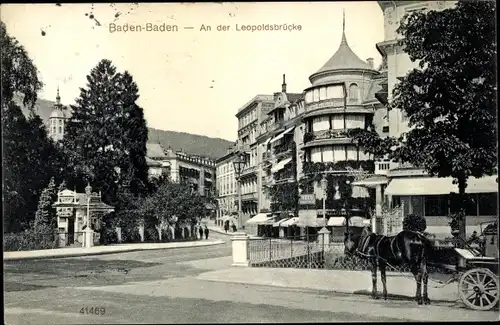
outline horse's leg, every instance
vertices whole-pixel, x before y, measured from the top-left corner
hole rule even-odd
[[[412,263],[411,267],[411,271],[415,278],[417,286],[416,290],[416,294],[415,298],[418,304],[421,305],[422,303],[421,289],[422,271],[419,264],[413,263]]]
[[[428,296],[428,271],[425,259],[421,264],[422,275],[423,289],[423,303],[427,305],[431,302]]]
[[[384,300],[387,300],[387,296],[386,277],[386,265],[385,261],[379,261],[379,266],[383,288],[383,296]]]
[[[372,278],[372,298],[375,299],[379,299],[377,292],[377,260],[376,258],[372,258],[370,259]]]

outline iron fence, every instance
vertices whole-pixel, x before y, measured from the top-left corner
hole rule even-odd
[[[71,233],[66,232],[62,233],[57,233],[56,236],[56,241],[57,241],[59,245],[58,246],[60,247],[73,246],[83,246],[84,240],[84,232],[77,232]]]
[[[370,265],[367,259],[349,254],[345,254],[343,241],[340,237],[336,237],[325,242],[322,234],[314,234],[314,235],[294,237],[295,238],[250,238],[248,245],[248,255],[250,267],[296,268],[323,269],[335,269],[359,271],[364,270],[370,270]],[[388,266],[387,271],[406,272],[410,272],[409,266],[404,265],[397,266]]]

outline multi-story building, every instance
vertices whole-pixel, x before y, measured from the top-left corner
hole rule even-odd
[[[238,203],[237,182],[233,163],[235,156],[235,151],[231,147],[226,155],[216,160],[216,185],[218,206],[217,215],[217,220],[219,225],[223,225],[218,221],[225,221],[227,217],[236,215],[238,211]]]
[[[287,92],[287,86],[284,74],[281,92],[274,93],[274,107],[267,112],[266,127],[265,141],[262,146],[262,168],[261,181],[263,193],[265,201],[269,205],[265,207],[275,214],[296,214],[297,212],[292,203],[297,195],[298,188],[296,181],[297,151],[295,145],[297,143],[296,134],[299,134],[295,127],[301,122],[298,118],[301,113],[301,105],[302,93],[291,93]]]
[[[187,154],[181,151],[174,152],[170,147],[166,151],[159,143],[147,143],[147,160],[149,168],[150,177],[158,176],[162,173],[168,173],[172,182],[181,182],[189,184],[193,190],[198,192],[201,196],[211,197],[215,197],[215,162],[207,158]]]
[[[242,215],[241,220],[243,224],[250,218],[259,212],[258,170],[259,162],[257,137],[259,136],[260,130],[259,126],[266,113],[265,113],[273,103],[273,96],[269,95],[257,95],[239,109],[236,115],[238,119],[238,140],[237,149],[246,153],[247,157],[246,163],[243,168],[240,176],[242,203]]]
[[[337,206],[346,195],[350,198],[350,208],[359,211],[371,195],[367,190],[350,184],[349,178],[361,171],[373,173],[373,156],[365,153],[363,147],[353,140],[351,131],[357,129],[367,130],[372,129],[383,135],[387,130],[385,119],[387,110],[375,97],[382,90],[384,81],[383,64],[378,69],[374,67],[373,59],[361,60],[353,51],[347,41],[344,27],[339,47],[332,57],[316,72],[309,77],[312,86],[305,89],[303,123],[301,136],[297,137],[297,147],[301,148],[303,165],[297,172],[302,184],[301,193],[300,224],[310,227],[312,231],[324,225],[323,213],[319,199],[325,191],[320,185],[322,176],[328,180],[326,192],[334,196],[327,200],[326,206],[329,226],[340,226],[344,220],[342,216],[345,211],[344,207]]]
[[[444,236],[449,236],[450,230],[447,217],[449,213],[449,192],[458,192],[458,185],[452,185],[452,178],[443,178],[431,177],[421,169],[414,168],[408,164],[404,165],[387,161],[378,163],[377,173],[388,178],[376,186],[378,191],[383,192],[392,206],[403,205],[403,215],[414,213],[427,217],[427,231]],[[387,77],[386,92],[377,98],[384,104],[392,102],[392,94],[399,77],[404,77],[411,69],[419,67],[417,62],[412,62],[408,55],[398,43],[402,36],[396,32],[402,18],[409,13],[422,10],[442,10],[455,6],[455,1],[377,1],[384,15],[384,41],[375,45],[387,64],[386,68]],[[497,175],[478,179],[470,177],[466,191],[472,198],[473,202],[467,210],[467,233],[478,230],[480,222],[489,221],[497,217],[498,188]],[[403,135],[409,130],[407,118],[401,110],[396,107],[391,109],[388,114],[388,132],[390,136],[397,137]],[[382,196],[377,195],[378,206],[382,205]]]

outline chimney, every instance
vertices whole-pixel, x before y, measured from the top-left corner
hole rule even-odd
[[[286,85],[287,87],[285,79],[285,74],[283,74],[283,78],[282,91],[284,93],[286,93]]]
[[[366,61],[371,68],[375,67],[374,66],[374,62],[373,60],[375,59],[371,58],[367,58],[369,59],[366,59]]]

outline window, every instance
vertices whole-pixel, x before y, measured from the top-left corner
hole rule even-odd
[[[479,194],[477,198],[479,206],[479,215],[484,216],[486,216],[497,215],[498,211],[498,197],[496,193],[486,193],[484,194]]]
[[[425,216],[447,216],[448,214],[448,196],[446,195],[433,195],[431,196],[425,196]]]
[[[62,128],[63,127],[59,126],[59,131],[60,135],[62,132]]]
[[[359,98],[359,88],[357,84],[354,83],[350,85],[349,90],[349,101],[357,101]]]

